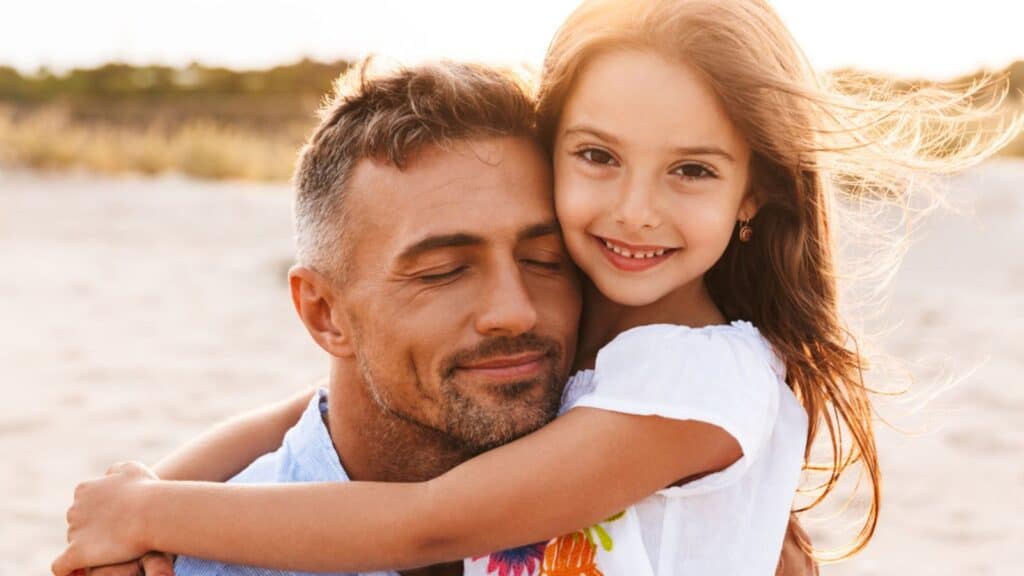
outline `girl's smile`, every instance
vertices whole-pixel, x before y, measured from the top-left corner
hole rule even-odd
[[[585,65],[564,107],[554,149],[556,209],[567,248],[579,267],[610,302],[634,308],[685,300],[689,306],[671,306],[679,315],[670,320],[686,324],[708,316],[714,305],[701,287],[704,275],[722,255],[732,236],[737,220],[752,218],[757,206],[748,186],[749,145],[730,119],[718,97],[703,75],[684,61],[669,59],[652,51],[625,49],[598,54]]]
[[[612,266],[624,271],[638,272],[650,269],[664,262],[681,249],[672,247],[649,245],[634,245],[604,237],[592,235],[599,248]]]

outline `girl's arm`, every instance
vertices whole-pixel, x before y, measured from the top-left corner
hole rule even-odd
[[[285,432],[297,423],[316,388],[305,390],[286,399],[233,417],[217,425],[178,449],[155,465],[152,470],[163,480],[190,480],[223,482],[236,475],[261,455],[274,451],[281,445]]]
[[[537,432],[479,456],[430,481],[419,483],[385,483],[365,482],[276,485],[234,485],[187,482],[134,481],[114,486],[86,486],[75,503],[91,523],[72,528],[68,550],[58,566],[69,567],[121,560],[108,555],[157,549],[225,562],[300,571],[363,571],[423,566],[546,540],[593,524],[678,481],[725,468],[743,454],[738,442],[721,428],[702,422],[625,414],[588,408],[577,408]],[[133,516],[138,521],[119,526],[102,518],[112,514]]]

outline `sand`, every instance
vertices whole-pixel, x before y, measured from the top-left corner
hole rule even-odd
[[[8,172],[0,174],[0,472],[0,576],[44,574],[64,539],[63,517],[75,484],[121,459],[155,460],[217,420],[306,386],[325,373],[325,360],[293,315],[284,278],[292,257],[287,186],[196,182],[179,178],[117,179]],[[1024,161],[999,160],[952,180],[950,197],[964,212],[934,216],[921,231],[894,283],[892,302],[883,319],[899,326],[883,340],[889,352],[912,361],[923,360],[912,400],[925,399],[945,381],[936,374],[969,375],[916,411],[914,401],[886,402],[882,411],[914,434],[879,429],[886,499],[878,534],[866,552],[845,563],[823,568],[824,575],[925,574],[1020,574],[1018,554],[1024,545],[1024,343]],[[824,522],[809,527],[816,536],[832,529]]]

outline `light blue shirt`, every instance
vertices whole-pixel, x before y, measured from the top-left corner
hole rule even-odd
[[[341,464],[321,414],[327,411],[327,399],[326,390],[320,389],[302,415],[298,423],[286,433],[281,447],[277,451],[262,456],[228,482],[233,483],[258,484],[300,482],[322,482],[327,481],[344,482],[350,479]],[[309,573],[288,572],[248,566],[224,564],[192,557],[180,556],[175,563],[176,576],[317,576]],[[399,576],[394,572],[361,573],[361,576]],[[354,576],[348,573],[340,576]]]

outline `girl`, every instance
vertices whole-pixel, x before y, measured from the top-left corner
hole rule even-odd
[[[963,137],[952,124],[970,119],[967,113],[925,91],[861,101],[820,83],[774,12],[762,0],[663,0],[642,2],[586,1],[571,15],[552,42],[544,67],[538,102],[540,134],[554,155],[556,210],[567,248],[588,279],[576,372],[567,387],[560,419],[534,434],[484,454],[429,482],[246,486],[148,481],[145,471],[130,467],[99,482],[77,502],[66,551],[54,572],[126,560],[154,548],[248,564],[295,570],[361,571],[421,566],[466,557],[466,574],[769,574],[774,571],[802,469],[821,424],[828,428],[832,455],[819,503],[854,461],[863,463],[872,494],[861,532],[840,557],[863,549],[874,532],[879,513],[879,471],[861,355],[838,315],[831,195],[841,186],[861,198],[901,194],[910,169],[956,169],[990,154],[1011,131],[990,140],[958,141],[954,152],[940,145]],[[153,509],[175,510],[133,535],[95,512],[113,502],[122,519]],[[642,462],[627,457],[655,446],[662,457]],[[236,519],[246,510],[259,510],[248,523]],[[287,408],[274,417],[280,422],[295,417]],[[530,475],[500,474],[526,468]]]

